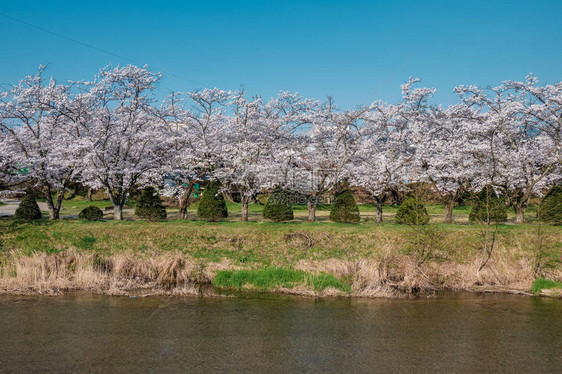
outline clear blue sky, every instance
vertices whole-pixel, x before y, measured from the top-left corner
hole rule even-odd
[[[152,69],[176,75],[176,81],[167,76],[162,82],[159,96],[169,90],[181,91],[208,86],[234,90],[244,83],[249,93],[269,97],[281,90],[297,91],[306,96],[321,99],[332,94],[341,108],[352,108],[362,103],[390,78],[373,98],[393,102],[400,97],[399,85],[410,76],[418,76],[425,85],[437,88],[436,102],[448,104],[454,101],[453,86],[461,84],[495,85],[506,79],[522,79],[531,71],[543,82],[562,81],[562,1],[304,1],[129,1],[0,1],[0,13],[118,55],[123,58],[92,49],[0,15],[0,84],[13,83],[33,72],[39,64],[48,64],[48,72],[58,80],[91,78],[103,65],[111,64],[148,64]]]

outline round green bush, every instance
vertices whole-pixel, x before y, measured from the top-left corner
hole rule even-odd
[[[24,198],[16,210],[14,216],[15,219],[25,220],[30,221],[42,219],[42,215],[34,196],[31,194],[27,194]]]
[[[91,205],[81,210],[78,216],[79,220],[96,221],[103,219],[103,211],[99,208],[95,206]]]
[[[486,223],[494,222],[499,223],[507,221],[507,206],[503,198],[499,197],[492,186],[486,186],[479,193],[473,204],[472,210],[469,215],[469,221],[473,223],[483,222]]]
[[[166,210],[158,193],[155,188],[151,187],[146,187],[143,191],[137,203],[135,211],[135,215],[139,217],[144,218],[150,221],[166,220],[167,216]]]
[[[337,222],[344,223],[356,223],[360,221],[360,216],[359,209],[357,205],[353,195],[350,190],[345,190],[335,196],[335,201],[330,213],[330,220]]]
[[[263,218],[268,219],[278,222],[293,220],[294,216],[293,210],[289,200],[289,196],[286,192],[279,188],[275,188],[268,200],[264,208],[263,213]]]
[[[558,225],[562,225],[562,186],[556,186],[558,185],[552,187],[549,191],[543,198],[540,205],[540,219],[545,222],[552,223]]]
[[[198,208],[197,213],[200,218],[211,222],[215,222],[228,217],[228,212],[224,198],[219,186],[216,182],[210,182],[204,190]]]
[[[429,224],[430,218],[426,209],[422,202],[418,199],[412,196],[406,198],[399,208],[395,215],[395,222],[399,224],[416,225],[424,225]]]

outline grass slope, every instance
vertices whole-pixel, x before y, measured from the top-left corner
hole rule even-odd
[[[250,204],[250,222],[239,222],[239,204],[227,203],[230,212],[228,220],[212,223],[196,220],[197,203],[189,207],[190,220],[175,220],[174,209],[168,209],[170,220],[163,222],[149,222],[134,219],[130,208],[125,214],[129,221],[113,221],[111,211],[105,214],[106,222],[86,222],[70,218],[55,222],[44,220],[32,223],[19,223],[9,219],[0,219],[0,293],[12,290],[36,290],[93,289],[97,292],[120,289],[163,287],[167,290],[191,282],[211,282],[220,287],[266,289],[289,288],[305,288],[321,293],[326,289],[334,289],[344,294],[367,296],[393,295],[390,286],[411,291],[419,289],[489,287],[529,290],[536,277],[537,248],[541,247],[540,265],[552,279],[562,281],[562,226],[541,225],[542,244],[538,247],[537,228],[532,222],[519,225],[499,224],[492,258],[483,270],[477,271],[482,258],[482,226],[468,224],[469,207],[455,207],[455,224],[443,224],[443,205],[427,205],[431,220],[427,230],[417,231],[410,227],[392,223],[397,206],[385,206],[384,224],[373,223],[375,207],[371,205],[360,205],[362,221],[355,225],[335,223],[328,220],[329,206],[319,206],[317,222],[306,222],[307,213],[306,206],[294,205],[295,220],[284,223],[263,222],[262,217],[263,205]],[[64,201],[61,215],[74,215],[87,206],[110,207],[109,201],[76,199]],[[532,218],[534,206],[527,211]]]

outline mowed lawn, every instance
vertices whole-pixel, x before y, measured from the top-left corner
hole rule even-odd
[[[110,200],[100,200],[88,201],[80,197],[69,200],[64,200],[60,214],[63,219],[75,219],[81,210],[88,206],[92,205],[101,208],[105,213],[104,218],[109,220],[113,218],[112,211],[112,206]],[[429,204],[425,206],[431,218],[431,223],[444,223],[444,209],[443,205]],[[468,218],[471,208],[470,206],[456,206],[453,211],[454,219],[455,223],[468,223]],[[374,221],[376,207],[371,204],[363,204],[358,206],[361,213],[362,222]],[[255,203],[249,205],[249,220],[259,222],[263,221],[262,212],[265,205]],[[306,205],[294,205],[293,208],[296,222],[303,222],[307,221],[308,214]],[[240,220],[240,204],[227,202],[227,206],[229,214],[227,221],[235,221]],[[329,220],[329,215],[331,206],[327,204],[319,204],[316,211],[317,221],[323,221]],[[400,205],[385,205],[383,208],[383,220],[390,222],[394,221],[394,216]],[[138,219],[134,214],[134,201],[128,204],[124,207],[124,217],[128,220],[134,220]],[[188,206],[188,212],[189,220],[198,220],[197,213],[198,202]],[[536,206],[532,205],[526,210],[527,220],[532,221],[536,215]],[[177,215],[178,209],[168,208],[168,220],[175,220]],[[515,213],[512,209],[508,209],[508,221],[514,221],[515,217]],[[45,211],[43,216],[48,217],[48,213]]]

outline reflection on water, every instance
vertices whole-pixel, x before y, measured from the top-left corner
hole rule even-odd
[[[137,299],[101,296],[72,295],[61,297],[0,297],[0,372],[42,371],[53,372],[207,372],[212,371],[301,372],[559,372],[562,368],[562,301],[500,295],[455,295],[437,299],[411,300],[354,300],[348,299],[314,300],[280,296],[256,296],[244,298],[153,298]]]

